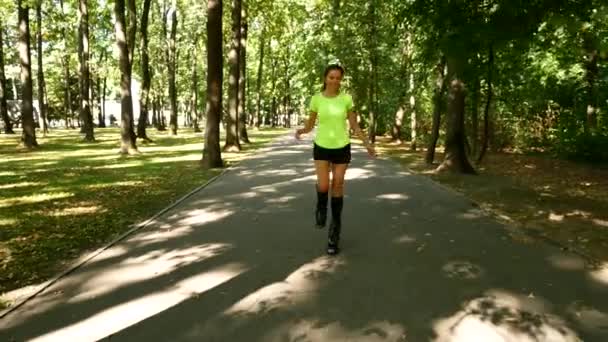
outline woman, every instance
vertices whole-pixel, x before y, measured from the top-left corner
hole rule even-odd
[[[344,75],[344,69],[338,65],[329,65],[324,72],[324,80],[322,92],[313,96],[310,102],[310,114],[304,128],[298,129],[294,137],[299,140],[301,135],[311,132],[318,117],[319,123],[314,141],[313,154],[317,178],[317,202],[315,217],[317,228],[322,228],[326,225],[327,215],[328,194],[330,187],[330,170],[332,174],[331,187],[331,207],[332,217],[328,234],[327,254],[334,255],[339,252],[339,242],[341,227],[341,213],[343,205],[344,178],[347,167],[351,160],[351,149],[349,133],[346,123],[347,118],[350,127],[357,136],[361,138],[370,156],[374,157],[376,154],[373,146],[368,141],[357,122],[357,115],[353,110],[352,96],[340,92],[341,81]]]

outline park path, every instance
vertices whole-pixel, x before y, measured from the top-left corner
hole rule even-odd
[[[0,320],[0,341],[91,341],[98,340],[127,341],[432,341],[481,342],[506,341],[608,341],[608,271],[593,271],[577,256],[545,244],[523,244],[512,240],[504,226],[477,209],[471,202],[421,176],[412,175],[391,160],[368,158],[361,147],[354,147],[352,164],[347,174],[341,255],[334,257],[325,256],[326,230],[313,229],[314,176],[310,140],[296,141],[289,134],[239,164],[171,210],[156,218],[153,223],[104,251],[7,316]]]

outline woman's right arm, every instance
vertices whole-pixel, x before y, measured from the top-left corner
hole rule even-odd
[[[305,123],[304,127],[297,130],[296,131],[296,138],[299,139],[301,134],[306,134],[312,131],[313,128],[317,117],[317,113],[315,112],[310,112],[308,119]]]

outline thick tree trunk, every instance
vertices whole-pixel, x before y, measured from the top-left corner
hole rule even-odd
[[[7,95],[7,86],[5,74],[4,69],[3,44],[4,46],[3,37],[3,32],[4,28],[0,23],[0,116],[4,123],[4,134],[15,134],[13,129],[13,125],[8,114]]]
[[[226,139],[223,151],[240,151],[241,149],[239,138],[239,115],[238,108],[239,100],[238,96],[239,92],[239,75],[240,71],[239,67],[241,36],[241,0],[233,0],[232,19],[232,40],[231,49],[228,56],[229,60],[229,77],[228,100],[228,109],[229,113],[226,124]]]
[[[446,62],[445,57],[442,57],[440,62],[436,65],[436,75],[433,99],[433,119],[431,135],[426,153],[426,163],[430,165],[434,162],[434,158],[436,146],[439,136],[439,132],[441,120],[441,114],[443,107],[443,99],[446,86],[445,75],[445,66]]]
[[[465,104],[465,84],[463,80],[463,69],[467,59],[459,55],[447,56],[449,86],[448,117],[445,150],[445,157],[442,163],[436,171],[441,171],[445,170],[465,173],[476,174],[468,159],[465,147],[465,131],[464,126]]]
[[[80,116],[83,122],[83,128],[85,134],[84,141],[94,141],[94,135],[93,120],[91,110],[89,94],[90,88],[89,55],[89,30],[88,15],[87,0],[80,0],[78,13],[80,25],[79,26],[81,42],[79,42],[80,58]]]
[[[151,0],[144,0],[143,8],[141,18],[140,32],[141,34],[141,41],[140,50],[141,58],[142,84],[140,98],[140,111],[137,128],[137,136],[144,141],[151,141],[146,133],[146,127],[148,123],[149,111],[149,96],[151,81],[148,50],[148,36],[147,32],[148,26],[148,20],[151,2]]]
[[[115,0],[114,14],[116,19],[115,26],[115,30],[117,45],[119,53],[119,63],[121,75],[121,154],[128,154],[137,153],[136,138],[134,131],[134,127],[133,110],[131,88],[131,78],[130,47],[127,43],[125,12],[125,0]],[[135,20],[133,16],[131,20]]]
[[[394,120],[391,132],[392,141],[398,143],[402,143],[401,136],[403,121],[405,113],[405,109],[403,105],[401,105],[395,113]]]
[[[222,110],[222,83],[223,79],[222,74],[223,63],[222,46],[222,0],[208,0],[207,5],[207,66],[208,70],[207,75],[207,118],[205,126],[205,135],[203,155],[201,164],[204,169],[214,168],[223,166],[219,142],[220,138],[220,121]]]
[[[264,50],[266,43],[265,38],[266,40],[266,31],[265,27],[263,27],[260,39],[259,62],[258,66],[256,86],[256,92],[257,96],[256,101],[256,110],[255,121],[254,125],[259,129],[262,122],[261,100],[262,96],[262,82],[263,70]]]
[[[70,59],[70,54],[67,48],[67,43],[68,39],[65,27],[63,25],[61,31],[65,49],[63,58],[64,74],[65,79],[64,102],[65,123],[67,128],[69,127],[74,128],[73,120],[72,103],[71,92],[71,88]],[[63,0],[60,0],[60,3],[62,18],[67,20],[66,15],[64,11],[64,4]]]
[[[248,31],[248,24],[247,20],[248,12],[246,3],[242,3],[241,33],[241,39],[239,59],[239,82],[238,111],[240,119],[239,130],[239,137],[241,142],[246,143],[251,143],[248,137],[247,126],[246,94],[245,90],[247,80],[246,73],[246,55]]]
[[[481,149],[479,153],[478,157],[476,161],[478,164],[482,162],[488,148],[489,142],[489,112],[493,95],[493,78],[494,56],[493,47],[491,44],[489,47],[488,70],[487,81],[488,87],[487,94],[487,98],[484,111],[484,126],[482,138]]]
[[[21,141],[25,147],[30,149],[38,146],[35,133],[35,124],[33,114],[33,96],[31,66],[30,33],[29,22],[29,8],[27,4],[23,4],[23,0],[18,0],[19,41],[18,46],[21,69],[20,78],[22,86],[22,101],[21,105],[22,127],[23,128]]]
[[[481,89],[480,79],[477,75],[474,80],[473,91],[473,100],[471,114],[471,129],[470,135],[471,147],[470,156],[477,156],[479,149],[479,109]]]
[[[176,53],[176,44],[177,22],[177,8],[175,2],[170,9],[170,14],[166,17],[170,17],[171,27],[168,48],[168,58],[167,62],[169,87],[169,96],[171,111],[170,122],[171,135],[177,135],[178,123],[177,93],[176,80],[176,64],[177,60]]]
[[[409,101],[409,107],[411,111],[410,114],[410,126],[411,138],[410,151],[417,151],[417,128],[418,124],[417,119],[417,107],[415,95],[415,84],[414,75],[412,72],[410,75],[410,83],[409,92],[410,96]]]
[[[36,36],[37,42],[37,51],[38,73],[37,77],[38,81],[38,102],[40,115],[41,127],[44,136],[48,132],[47,105],[45,99],[45,84],[43,66],[42,38],[42,1],[39,1],[36,8],[36,12],[37,32]]]

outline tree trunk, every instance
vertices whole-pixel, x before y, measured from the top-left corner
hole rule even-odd
[[[38,73],[37,77],[38,81],[38,100],[40,115],[42,131],[44,136],[48,132],[47,109],[47,105],[45,99],[45,84],[43,68],[42,36],[42,13],[41,9],[42,5],[42,1],[39,1],[36,8],[37,33],[36,37],[37,41],[37,51]]]
[[[197,73],[198,63],[197,64],[198,58],[195,52],[193,59],[192,87],[192,109],[194,113],[193,118],[194,119],[193,124],[194,132],[201,132],[199,124],[200,117],[200,113],[198,109],[198,71]]]
[[[257,93],[256,105],[255,126],[259,129],[262,122],[261,102],[262,94],[262,80],[263,70],[264,50],[266,43],[265,38],[266,40],[266,29],[267,28],[263,27],[260,39],[260,43],[259,60],[256,85],[256,95]]]
[[[65,120],[66,128],[70,127],[74,128],[73,121],[72,105],[71,92],[71,85],[70,78],[71,80],[70,67],[70,55],[67,44],[68,39],[65,27],[65,25],[62,25],[61,32],[65,48],[63,60],[65,82],[64,99],[64,104]],[[60,0],[61,13],[63,19],[67,20],[66,15],[64,11],[64,4],[63,0]]]
[[[375,143],[377,118],[376,120],[377,111],[376,113],[377,105],[376,97],[377,89],[376,91],[377,81],[377,48],[375,43],[376,39],[376,5],[377,7],[376,0],[372,0],[370,4],[370,21],[371,25],[370,42],[370,64],[371,84],[369,89],[370,93],[369,97],[370,101],[369,106],[370,110],[369,115],[369,122],[368,137],[371,143]]]
[[[168,43],[168,58],[167,62],[169,87],[169,97],[171,109],[170,121],[171,135],[177,135],[178,123],[177,93],[176,82],[176,44],[177,22],[177,9],[175,1],[169,10],[170,14],[166,16],[171,19],[171,26],[170,35]]]
[[[240,117],[239,132],[239,137],[242,143],[250,143],[247,130],[247,122],[246,99],[245,88],[247,80],[246,73],[246,55],[248,31],[248,11],[246,3],[242,3],[241,33],[241,39],[239,59],[239,81],[238,112]]]
[[[23,4],[23,0],[18,0],[19,41],[18,46],[20,63],[21,67],[20,78],[22,86],[22,101],[21,105],[22,127],[23,129],[21,141],[26,148],[30,149],[38,146],[35,133],[35,124],[33,114],[33,91],[32,86],[31,63],[30,36],[29,21],[29,8],[27,4]]]
[[[415,85],[414,74],[410,72],[410,83],[409,92],[410,96],[409,101],[409,107],[411,111],[410,116],[411,143],[410,148],[411,151],[417,151],[417,107],[415,95]]]
[[[4,134],[15,134],[13,129],[13,125],[8,114],[7,95],[7,86],[4,69],[3,45],[4,45],[3,37],[3,33],[4,27],[0,23],[0,115],[4,123]]]
[[[585,130],[588,131],[595,129],[598,123],[597,116],[599,110],[598,101],[597,82],[599,71],[598,63],[599,57],[599,49],[597,41],[592,32],[586,32],[583,40],[585,55],[585,85],[587,98],[586,119]]]
[[[108,78],[104,77],[102,82],[103,84],[101,92],[101,114],[102,112],[100,119],[99,127],[103,128],[107,127],[105,121],[107,116],[106,115],[106,108],[105,104],[106,100],[107,84],[107,79]]]
[[[137,25],[136,4],[136,0],[127,0],[128,21],[127,36],[128,55],[130,68],[129,71],[129,76],[131,79],[132,73],[132,67],[133,63],[134,53],[136,42]],[[127,23],[127,21],[124,22]]]
[[[239,115],[238,108],[239,100],[238,96],[239,92],[239,78],[240,70],[239,66],[241,35],[241,0],[233,0],[232,19],[232,40],[231,49],[228,56],[229,60],[229,77],[228,100],[228,109],[229,113],[226,124],[226,139],[223,151],[240,151],[241,149],[239,138]]]
[[[401,105],[396,112],[394,118],[394,122],[392,127],[391,134],[392,140],[393,142],[402,143],[401,137],[401,133],[404,115],[405,113],[405,109],[403,105]]]
[[[473,94],[473,100],[471,114],[471,134],[470,132],[471,140],[471,147],[470,156],[477,156],[479,149],[479,113],[480,93],[481,89],[480,78],[477,76],[475,76]]]
[[[442,57],[440,62],[436,65],[436,76],[433,100],[433,119],[431,136],[426,154],[426,163],[430,165],[434,162],[434,158],[436,146],[439,137],[439,133],[441,118],[441,114],[443,107],[443,96],[446,87],[445,76],[445,66],[446,62],[445,57]]]
[[[80,63],[80,116],[83,122],[83,130],[85,134],[84,141],[94,141],[93,121],[91,113],[91,109],[89,95],[90,84],[89,61],[89,32],[88,15],[87,0],[79,0],[79,8],[78,12],[79,20],[80,39],[79,43],[80,57],[79,55]]]
[[[125,12],[125,0],[116,0],[114,9],[116,21],[115,24],[115,30],[117,45],[119,53],[119,62],[121,77],[121,154],[128,154],[137,153],[136,138],[134,131],[133,107],[132,103],[131,84],[131,78],[130,47],[127,43]],[[132,21],[135,18],[131,17]]]
[[[204,169],[214,168],[223,166],[219,142],[220,138],[220,121],[222,110],[222,82],[223,78],[222,71],[223,66],[222,43],[222,0],[208,0],[207,5],[207,69],[207,106],[204,147],[202,160],[201,164]]]
[[[493,76],[494,56],[493,47],[491,44],[489,47],[488,69],[487,82],[488,86],[487,95],[487,99],[484,111],[484,127],[483,131],[481,149],[476,162],[481,163],[484,157],[488,147],[489,143],[489,112],[493,95]]]
[[[445,157],[442,163],[436,170],[441,171],[445,170],[465,173],[476,174],[468,159],[465,148],[465,132],[464,125],[465,103],[465,84],[463,80],[463,71],[466,61],[465,57],[458,55],[447,56],[448,72],[448,77],[450,81],[449,89],[448,112],[448,117],[445,148]]]
[[[137,128],[137,136],[144,141],[151,141],[146,133],[146,126],[148,122],[149,100],[149,96],[151,81],[148,50],[148,36],[147,32],[148,26],[148,20],[151,2],[151,0],[144,0],[143,8],[141,18],[140,33],[141,31],[141,40],[140,51],[141,57],[142,85],[140,99],[140,111]]]

